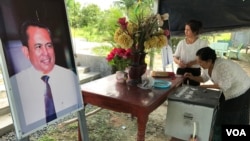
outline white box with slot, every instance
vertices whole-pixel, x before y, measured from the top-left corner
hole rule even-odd
[[[220,91],[206,89],[198,87],[183,85],[170,95],[168,99],[168,104],[166,121],[165,132],[166,135],[178,138],[183,140],[187,140],[195,133],[197,136],[199,141],[208,141],[210,137],[211,129],[213,126],[213,122],[215,119],[217,108],[219,103]]]

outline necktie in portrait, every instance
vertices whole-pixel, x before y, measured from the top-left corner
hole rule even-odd
[[[49,76],[45,75],[40,78],[45,82],[46,86],[45,94],[44,95],[45,109],[46,117],[46,121],[47,123],[57,118],[56,111],[55,113],[55,108],[52,94],[50,86],[48,82],[49,78]]]

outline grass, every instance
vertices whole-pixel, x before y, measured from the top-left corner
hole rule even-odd
[[[87,118],[87,123],[89,135],[89,140],[92,141],[121,141],[134,140],[136,135],[137,128],[136,124],[136,120],[132,120],[130,116],[127,114],[114,112],[107,110],[104,109],[95,114],[88,117]],[[48,129],[45,134],[38,138],[32,137],[29,139],[32,141],[59,141],[63,140],[68,141],[74,141],[78,139],[78,122],[75,122],[63,127],[60,127],[59,125],[55,128]],[[90,111],[98,107],[87,105],[86,107],[86,111]],[[134,136],[127,136],[129,135],[133,134],[132,135]],[[128,125],[127,121],[129,121]]]

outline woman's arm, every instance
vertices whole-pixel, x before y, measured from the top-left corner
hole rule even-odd
[[[197,64],[197,62],[198,61],[194,60],[192,61],[191,61],[186,64],[188,68],[189,67],[190,67]]]
[[[194,76],[190,73],[186,73],[185,72],[184,77],[194,80],[198,82],[204,82],[203,78],[200,76]]]
[[[179,62],[179,57],[173,56],[174,61],[178,66]]]
[[[194,76],[190,73],[186,73],[185,72],[184,77],[186,77],[193,80],[200,82],[205,82],[203,78],[200,76]],[[200,86],[204,88],[209,88],[220,89],[219,85],[217,84],[204,84]]]
[[[183,41],[185,40],[181,40],[178,44],[176,48],[175,55],[174,53],[173,59],[176,64],[181,68],[186,68],[186,64],[181,60],[181,50],[183,49],[181,49],[183,46]]]
[[[220,89],[218,85],[216,84],[206,84],[202,85],[199,85],[204,88],[209,88]]]
[[[182,60],[178,57],[174,57],[176,56],[172,57],[174,58],[174,62],[181,68],[185,68],[187,65],[182,62],[184,61],[180,61]]]

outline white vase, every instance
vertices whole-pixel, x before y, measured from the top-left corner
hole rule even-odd
[[[116,71],[116,79],[118,83],[125,83],[127,78],[127,73],[123,71]]]

